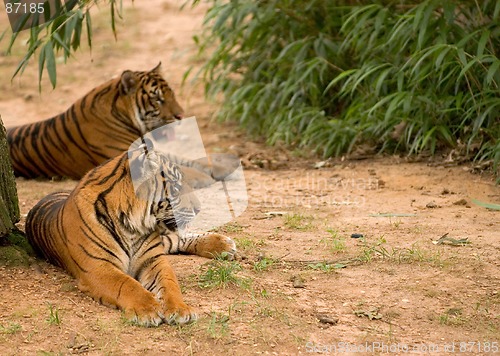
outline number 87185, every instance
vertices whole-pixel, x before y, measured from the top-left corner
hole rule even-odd
[[[30,14],[39,13],[44,13],[44,6],[43,2],[37,3],[33,3],[9,2],[5,4],[7,14],[25,14],[32,13]]]

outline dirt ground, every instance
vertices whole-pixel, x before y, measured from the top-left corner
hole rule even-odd
[[[211,118],[216,106],[205,101],[201,84],[189,82],[181,89],[182,75],[189,66],[199,66],[205,58],[195,56],[196,48],[191,37],[199,32],[205,9],[201,7],[179,11],[182,0],[125,1],[124,20],[118,28],[118,41],[114,42],[105,12],[95,14],[94,46],[91,53],[85,48],[65,65],[58,64],[58,87],[53,92],[45,80],[42,93],[38,93],[36,60],[31,64],[22,77],[9,80],[25,47],[18,43],[12,56],[0,55],[0,114],[6,126],[41,120],[64,110],[87,91],[125,69],[146,70],[162,61],[165,76],[175,90],[187,114],[198,118],[206,146],[210,152],[230,151],[239,154],[244,163],[249,202],[246,212],[219,230],[236,239],[240,255],[236,262],[214,262],[195,256],[170,256],[187,302],[197,308],[201,317],[196,323],[181,327],[143,328],[126,323],[119,311],[102,306],[76,289],[75,281],[63,271],[37,259],[0,266],[0,355],[61,355],[82,353],[90,355],[208,355],[231,354],[291,355],[312,353],[433,354],[500,354],[500,212],[475,204],[474,200],[500,204],[500,190],[490,175],[471,172],[471,167],[427,162],[412,163],[403,157],[377,157],[361,160],[335,160],[323,162],[301,151],[267,147],[251,140],[233,124],[217,124]],[[74,186],[74,181],[51,182],[17,179],[22,216],[41,198],[49,192]],[[218,281],[210,272],[226,270],[232,279],[220,286],[209,285]],[[448,239],[442,244],[432,243],[447,234]],[[7,26],[6,14],[1,11],[2,26]],[[3,52],[7,44],[5,38],[0,44]],[[352,234],[362,234],[364,238],[352,238]]]

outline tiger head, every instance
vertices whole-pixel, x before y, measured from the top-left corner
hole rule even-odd
[[[189,185],[184,181],[184,177],[182,172],[176,164],[168,160],[166,156],[153,150],[146,150],[129,158],[131,174],[133,181],[135,193],[140,200],[148,202],[149,212],[155,219],[158,225],[171,231],[175,231],[185,228],[188,223],[191,222],[200,211],[200,203]]]
[[[130,105],[132,105],[135,113],[135,120],[134,124],[141,133],[144,134],[162,126],[183,119],[183,109],[176,100],[175,96],[173,91],[160,73],[161,61],[157,66],[150,71],[144,72],[140,72],[127,70],[122,73],[118,86],[120,95],[130,98]]]

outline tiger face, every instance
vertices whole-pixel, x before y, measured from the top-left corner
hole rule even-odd
[[[166,193],[157,203],[153,213],[162,226],[164,225],[171,231],[176,231],[179,229],[184,229],[189,222],[191,222],[200,211],[201,207],[199,201],[189,185],[184,180],[184,176],[178,166],[166,160],[163,156],[163,161],[162,170],[160,173],[161,181],[163,187],[162,191]]]
[[[167,229],[174,232],[184,228],[191,222],[200,211],[200,203],[189,184],[184,179],[184,175],[179,166],[169,160],[167,156],[153,150],[144,149],[144,153],[140,148],[139,153],[135,153],[135,157],[129,157],[132,177],[136,193],[139,198],[148,201],[150,205],[150,213],[156,219],[156,223],[163,229]]]
[[[176,100],[174,93],[168,84],[163,78],[160,72],[161,63],[149,72],[135,72],[127,70],[121,75],[120,88],[121,93],[132,97],[131,103],[134,105],[135,119],[135,123],[142,134],[144,134],[162,126],[182,119],[184,113],[182,108]]]

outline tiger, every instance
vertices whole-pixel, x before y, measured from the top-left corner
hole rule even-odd
[[[183,118],[184,110],[177,101],[174,92],[162,76],[160,63],[150,71],[136,71],[126,70],[118,77],[95,88],[78,100],[65,112],[46,120],[7,129],[7,138],[10,150],[10,155],[15,175],[27,178],[46,178],[65,177],[77,180],[83,177],[89,170],[127,150],[134,141],[146,133],[167,124],[179,121]]]
[[[28,213],[25,226],[26,236],[36,253],[55,265],[64,269],[76,278],[78,288],[102,304],[122,309],[127,320],[143,326],[156,326],[162,323],[182,325],[197,320],[196,311],[184,302],[176,276],[167,258],[168,254],[180,253],[193,254],[205,257],[223,256],[234,258],[237,249],[233,240],[226,236],[210,232],[192,236],[178,234],[200,211],[200,203],[178,165],[173,163],[162,151],[147,149],[125,152],[88,172],[72,191],[55,192],[43,198]],[[135,179],[130,178],[133,170]]]

